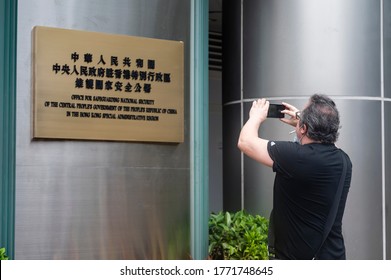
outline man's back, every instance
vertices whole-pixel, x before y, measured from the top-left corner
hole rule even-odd
[[[335,222],[328,238],[323,246],[318,258],[323,259],[345,259],[345,249],[341,229],[343,213],[350,184],[352,166],[348,156],[333,144],[314,143],[303,145],[291,142],[276,142],[268,143],[268,152],[274,162],[273,169],[276,173],[274,188],[274,202],[273,215],[275,235],[275,247],[277,259],[312,259],[318,250],[321,243],[325,224],[337,190],[343,167],[342,155],[346,157],[348,166],[344,189],[341,196],[341,201]]]
[[[238,148],[249,157],[266,166],[272,167],[276,175],[274,187],[273,208],[274,228],[274,247],[276,257],[282,259],[311,259],[315,256],[323,259],[345,259],[345,250],[341,227],[343,214],[351,180],[352,165],[348,156],[342,151],[336,148],[334,144],[338,140],[340,124],[339,113],[334,101],[326,95],[315,94],[310,97],[302,112],[289,103],[281,102],[286,108],[280,112],[286,117],[279,119],[284,123],[294,127],[295,137],[299,143],[289,142],[273,142],[260,135],[260,127],[267,118],[270,103],[264,98],[253,101],[249,114],[249,118],[242,128],[238,140]],[[343,171],[344,156],[347,162],[347,170],[344,188],[341,195],[335,200],[336,194]],[[336,215],[329,215],[333,200],[337,202],[338,207]],[[333,225],[330,233],[325,231],[326,225],[330,225],[328,216],[332,218]],[[322,243],[323,235],[328,237],[319,254],[317,253]]]

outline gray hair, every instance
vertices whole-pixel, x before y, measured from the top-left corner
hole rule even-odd
[[[328,97],[324,95],[319,94],[315,94],[310,97],[310,101],[308,105],[302,112],[300,116],[300,121],[299,126],[306,125],[307,129],[307,136],[313,140],[318,141],[322,143],[334,143],[338,140],[339,133],[338,131],[340,127],[339,113],[333,100]]]

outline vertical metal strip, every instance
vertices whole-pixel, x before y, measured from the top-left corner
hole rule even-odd
[[[208,122],[209,118],[208,69],[208,22],[209,0],[191,0],[191,30],[190,65],[190,140],[191,194],[191,253],[193,259],[206,259],[208,254],[208,224],[209,212],[208,185],[209,177],[208,139],[209,129]]]
[[[0,5],[0,37],[1,41],[0,46],[0,131],[0,166],[1,170],[0,189],[0,198],[1,202],[0,209],[1,224],[0,237],[0,247],[5,247],[8,256],[12,259],[14,258],[14,241],[15,207],[15,155],[16,103],[16,50],[17,0],[3,0]]]
[[[385,99],[384,90],[385,92],[384,85],[384,0],[381,0],[380,3],[380,62],[381,70],[380,68],[381,78],[381,123],[381,142],[382,148],[381,146],[382,152],[382,228],[383,228],[382,232],[383,238],[383,259],[386,260],[386,251],[387,247],[386,232],[387,228],[386,219],[386,192],[385,188],[386,184],[385,175],[386,170],[385,169],[385,115],[384,108]]]
[[[243,66],[243,29],[244,31],[243,22],[243,4],[244,6],[243,0],[241,0],[241,11],[240,15],[241,19],[240,23],[241,25],[240,30],[240,92],[240,103],[241,127],[243,127],[244,123],[244,104],[243,100],[244,98],[244,94],[243,89],[244,91],[243,71],[244,67]],[[241,210],[245,209],[244,192],[244,155],[245,154],[241,153]]]

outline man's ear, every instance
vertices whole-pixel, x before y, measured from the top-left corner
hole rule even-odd
[[[300,132],[301,134],[305,134],[307,132],[307,128],[308,129],[306,124],[302,124],[300,127]]]

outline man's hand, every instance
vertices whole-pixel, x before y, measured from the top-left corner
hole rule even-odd
[[[269,101],[266,101],[266,99],[260,99],[253,101],[252,107],[250,110],[249,115],[250,119],[259,122],[259,124],[266,120],[268,112],[269,106]]]
[[[273,161],[270,157],[268,153],[267,148],[268,140],[259,137],[258,134],[259,128],[262,122],[266,120],[269,107],[269,102],[264,99],[259,99],[254,101],[250,110],[249,116],[248,120],[243,127],[240,133],[238,141],[238,147],[243,153],[257,161],[267,166],[272,167]]]
[[[286,108],[285,110],[281,111],[283,113],[291,117],[289,118],[290,119],[286,118],[279,119],[283,122],[292,126],[296,127],[296,126],[299,121],[299,120],[296,113],[300,111],[295,107],[292,105],[288,103],[282,102],[282,103]]]

